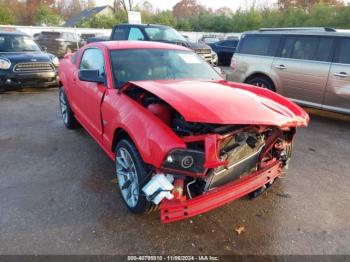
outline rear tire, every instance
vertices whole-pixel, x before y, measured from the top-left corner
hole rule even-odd
[[[71,109],[64,91],[64,87],[63,86],[59,88],[59,101],[62,117],[64,124],[65,125],[67,129],[76,129],[78,125],[78,124]]]
[[[257,76],[259,77],[254,77],[250,79],[249,78],[246,82],[251,85],[257,86],[263,88],[268,89],[274,92],[276,92],[274,85],[271,80],[266,77]]]
[[[116,175],[121,195],[123,200],[125,204],[131,212],[138,214],[142,214],[149,213],[153,209],[155,205],[148,201],[146,197],[142,191],[143,186],[150,180],[150,171],[147,167],[143,161],[134,144],[128,139],[124,138],[119,141],[116,146],[115,150],[116,156],[115,161],[115,165]]]

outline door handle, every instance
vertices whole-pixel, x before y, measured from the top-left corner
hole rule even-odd
[[[286,69],[286,66],[282,64],[280,65],[276,65],[275,68],[282,70]]]
[[[338,73],[334,73],[334,77],[335,76],[343,78],[348,77],[350,76],[345,72],[342,72]]]

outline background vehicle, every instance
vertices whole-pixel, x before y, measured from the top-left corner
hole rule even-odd
[[[221,39],[219,37],[213,36],[204,36],[199,40],[202,42],[209,45],[220,41]]]
[[[210,65],[189,49],[178,45],[140,41],[108,41],[93,43],[85,46],[76,53],[63,59],[59,68],[60,84],[60,103],[63,120],[67,128],[75,128],[77,120],[116,163],[116,174],[123,201],[132,212],[143,213],[150,211],[160,204],[162,222],[166,223],[194,216],[225,204],[251,192],[257,194],[272,184],[290,158],[293,138],[297,127],[305,127],[308,123],[309,117],[302,109],[290,101],[270,91],[223,80]]]
[[[248,32],[243,35],[238,46],[231,63],[233,70],[233,81],[243,82],[270,89],[290,98],[294,101],[302,105],[350,114],[350,34],[336,31],[330,28],[283,28],[281,29],[262,29],[258,31]]]
[[[56,67],[58,66],[59,62],[58,58],[51,54],[42,51],[40,47],[36,44],[30,36],[20,32],[0,32],[0,90],[4,91],[6,89],[30,86],[37,87],[45,87],[57,85],[56,78]]]
[[[224,40],[210,44],[209,45],[218,56],[218,63],[222,65],[229,66],[233,55],[234,54],[239,41],[238,39],[232,39],[228,40]]]
[[[65,54],[76,51],[78,47],[79,41],[79,40],[75,34],[71,32],[58,32],[49,31],[45,32],[41,32],[36,38],[37,43],[42,46],[46,47],[48,52],[54,54],[60,58],[62,58]]]
[[[109,37],[106,36],[100,33],[82,33],[80,36],[79,46],[81,47],[91,42],[95,42],[94,39],[101,39],[109,40]]]
[[[110,40],[123,40],[154,41],[175,44],[184,46],[192,49],[198,54],[211,64],[216,65],[218,60],[216,53],[209,46],[204,43],[196,43],[190,42],[186,39],[178,32],[174,29],[170,27],[162,25],[150,24],[119,24],[113,27],[111,35]],[[103,38],[99,41],[106,41]]]

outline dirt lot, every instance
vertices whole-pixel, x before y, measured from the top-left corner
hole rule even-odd
[[[57,88],[32,92],[11,92],[0,96],[0,254],[188,254],[350,254],[350,170],[350,122],[345,120],[313,115],[310,127],[298,132],[293,159],[287,175],[276,182],[275,186],[256,200],[242,199],[208,213],[189,220],[166,225],[160,224],[158,212],[147,216],[134,216],[127,211],[113,183],[113,164],[99,147],[83,130],[69,131],[65,129],[60,117],[57,99]],[[243,225],[246,231],[239,236],[234,230]]]

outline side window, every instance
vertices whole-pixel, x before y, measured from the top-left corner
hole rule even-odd
[[[81,60],[79,69],[84,70],[99,70],[99,74],[102,75],[104,75],[104,60],[103,56],[102,51],[96,48],[89,48],[91,49],[86,49],[83,55]]]
[[[128,33],[129,29],[126,27],[116,27],[113,33],[112,41],[113,40],[127,40],[128,38]]]
[[[332,52],[333,38],[328,37],[306,36],[287,36],[285,40],[284,45],[281,52],[281,57],[288,58],[306,60],[327,61],[331,61]]]
[[[350,38],[345,38],[340,41],[340,46],[337,61],[335,62],[346,64],[350,64],[350,54],[349,49],[350,51]]]
[[[136,27],[132,27],[129,32],[128,40],[144,40],[144,36],[142,32],[139,28]]]
[[[278,35],[257,35],[249,34],[243,36],[239,47],[238,53],[247,54],[257,55],[268,56],[275,56],[277,48],[278,48],[280,36]]]

